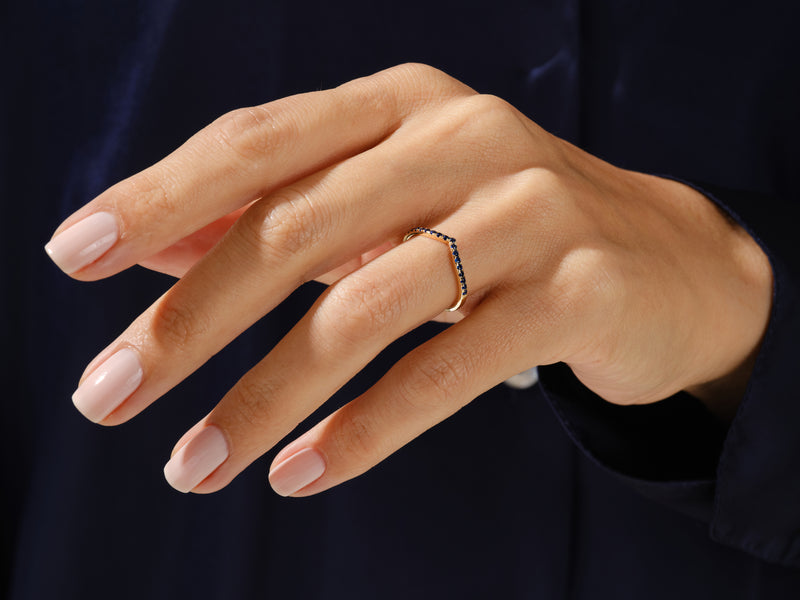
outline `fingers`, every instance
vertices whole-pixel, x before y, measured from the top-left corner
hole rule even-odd
[[[454,304],[462,288],[453,271],[449,246],[438,241],[420,236],[391,249],[333,285],[264,360],[246,374],[211,413],[182,438],[164,473],[175,489],[205,493],[220,489],[255,459],[279,441],[396,338]],[[417,427],[438,422],[482,390],[534,364],[536,356],[528,355],[523,366],[508,357],[523,335],[531,335],[517,324],[494,328],[492,319],[479,319],[462,334],[475,336],[475,356],[455,356],[451,368],[471,371],[463,387],[453,387],[451,401],[416,421],[404,416],[407,426],[382,447],[389,452],[418,433]],[[507,249],[501,235],[487,240],[478,253],[474,241],[481,238],[484,224],[494,228],[496,215],[491,210],[482,215],[456,214],[437,229],[463,232],[459,252],[470,288],[479,300],[491,282],[506,277],[500,259]],[[388,381],[398,381],[405,399],[415,399],[452,360],[434,344],[412,355],[392,371]],[[384,396],[380,385],[366,403],[379,403]],[[225,453],[207,450],[211,447],[225,447]],[[506,322],[515,323],[506,309]],[[547,356],[544,343],[538,356]],[[437,391],[446,393],[449,384]],[[398,407],[386,407],[389,413]]]
[[[204,421],[184,438],[165,471],[170,484],[182,491],[212,492],[225,485],[252,461],[269,449],[319,406],[394,339],[432,317],[454,301],[457,285],[452,275],[447,250],[431,240],[414,240],[382,255],[328,289],[303,318],[265,358],[241,379]],[[205,454],[209,439],[227,439],[228,451],[224,464],[202,485],[197,487],[219,463],[203,461],[201,469],[195,469],[190,457]],[[412,267],[421,264],[430,266],[424,272]],[[217,430],[220,434],[205,433],[209,429]]]
[[[497,300],[487,299],[470,316],[416,349],[401,360],[371,389],[334,413],[282,450],[273,461],[269,477],[271,485],[277,493],[286,496],[306,496],[320,492],[362,474],[425,431],[451,415],[479,395],[520,370],[519,357],[507,342],[517,326]],[[533,355],[529,357],[532,365],[538,358]]]
[[[409,181],[417,170],[410,158],[405,169],[399,171],[392,156],[414,156],[404,146],[413,143],[414,135],[399,136],[353,158],[315,174],[250,205],[212,250],[138,319],[86,369],[90,373],[124,347],[138,357],[143,376],[135,392],[124,395],[119,387],[113,394],[96,383],[103,369],[85,379],[72,399],[80,411],[91,420],[110,425],[126,421],[187,376],[259,318],[263,316],[301,284],[378,249],[386,249],[386,239],[398,242],[420,213],[435,216],[453,210],[448,202],[439,202],[452,192],[448,180],[431,180],[426,194],[408,198]],[[393,214],[393,220],[386,220],[385,214]]]
[[[77,278],[86,280],[103,278],[149,258],[254,200],[300,178],[373,146],[390,134],[419,103],[420,79],[431,78],[434,70],[416,65],[405,65],[329,90],[294,96],[259,106],[236,110],[212,123],[167,157],[142,172],[111,187],[64,222],[45,249],[61,269]],[[439,86],[426,86],[425,105],[433,106],[441,98],[473,91],[438,72]]]

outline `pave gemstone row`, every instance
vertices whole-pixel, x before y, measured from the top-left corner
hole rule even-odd
[[[467,286],[460,255],[459,255],[455,238],[429,228],[417,227],[407,233],[403,240],[405,241],[417,235],[421,235],[444,242],[448,245],[453,263],[458,279],[460,290],[460,295],[455,305],[448,310],[452,311],[456,310],[460,307],[467,295]]]

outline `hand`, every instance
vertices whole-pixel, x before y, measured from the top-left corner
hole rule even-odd
[[[377,384],[280,451],[269,476],[278,494],[302,496],[317,493],[360,474],[503,379],[536,365],[565,361],[585,385],[607,400],[619,404],[650,403],[687,389],[722,411],[740,394],[768,319],[772,286],[770,265],[755,242],[698,193],[682,184],[616,168],[549,134],[505,102],[476,92],[429,66],[403,65],[329,90],[300,95],[224,115],[155,165],[110,188],[65,221],[47,247],[54,261],[78,280],[102,279],[138,263],[181,278],[88,366],[73,401],[88,418],[107,425],[122,423],[159,398],[307,280],[317,279],[330,285],[304,317],[266,357],[242,377],[211,412],[180,439],[164,473],[176,489],[203,493],[217,491],[287,434],[392,341],[451,306],[461,294],[447,245],[419,235],[401,244],[404,234],[418,225],[455,237],[469,293],[459,312],[461,320],[401,359]]]

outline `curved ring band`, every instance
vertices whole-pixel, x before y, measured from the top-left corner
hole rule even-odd
[[[403,241],[404,242],[416,236],[420,235],[443,242],[448,245],[450,252],[452,262],[459,285],[459,294],[456,303],[451,307],[446,310],[452,312],[459,309],[467,297],[467,286],[460,257],[458,252],[455,238],[453,238],[444,234],[428,228],[416,227],[410,231],[404,236]]]

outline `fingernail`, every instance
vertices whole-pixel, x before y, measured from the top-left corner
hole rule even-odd
[[[119,235],[118,225],[115,216],[106,212],[98,212],[82,220],[60,233],[45,245],[46,252],[57,266],[68,275],[93,262],[99,258],[117,242]]]
[[[174,454],[164,467],[164,475],[168,483],[175,489],[183,493],[187,493],[193,489],[205,479],[227,459],[229,454],[228,445],[224,435],[218,427],[211,425],[203,429]]]
[[[113,354],[90,374],[72,395],[73,402],[77,409],[87,418],[96,423],[100,422],[114,410],[138,388],[143,378],[143,370],[135,351],[127,347]]]
[[[326,464],[321,454],[311,448],[306,448],[287,458],[272,469],[269,474],[269,481],[274,491],[281,496],[290,496],[318,479],[323,475],[326,469]]]

